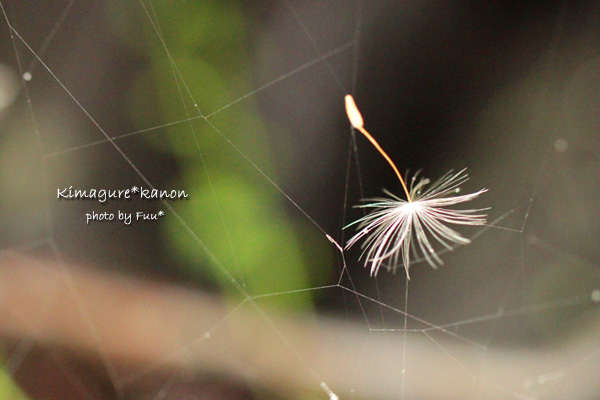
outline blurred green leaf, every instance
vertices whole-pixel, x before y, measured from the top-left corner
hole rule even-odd
[[[230,282],[233,277],[252,296],[275,293],[314,286],[327,275],[320,271],[311,273],[309,265],[319,261],[326,265],[330,254],[322,244],[316,244],[308,237],[315,231],[296,226],[286,214],[281,195],[230,145],[229,140],[273,179],[277,178],[270,160],[271,149],[268,142],[265,125],[252,98],[233,103],[251,91],[249,50],[252,43],[247,28],[250,24],[240,3],[233,1],[169,2],[150,2],[144,13],[133,3],[129,11],[113,6],[113,12],[118,14],[114,31],[132,51],[143,52],[136,54],[142,66],[127,93],[131,118],[140,129],[184,120],[144,135],[152,146],[175,156],[180,164],[181,180],[172,182],[172,188],[186,188],[190,198],[173,204],[177,211],[218,261],[211,258],[174,217],[167,215],[168,242],[177,255],[187,261],[194,275],[212,278],[228,294],[235,288]],[[270,304],[301,309],[311,306],[312,293],[308,291],[293,295],[275,296],[267,300]],[[224,110],[213,115],[208,122],[198,116],[211,114],[227,106]],[[311,251],[310,258],[302,252],[306,250]],[[165,51],[163,41],[167,48],[173,63]],[[299,235],[296,229],[302,229],[303,236]]]
[[[24,394],[14,382],[11,377],[4,369],[0,368],[0,398],[4,399],[17,400],[27,400],[30,398]]]

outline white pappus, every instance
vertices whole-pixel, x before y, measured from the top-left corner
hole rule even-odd
[[[480,213],[486,209],[455,210],[447,207],[472,200],[488,190],[484,189],[470,194],[458,195],[461,184],[468,180],[468,175],[462,170],[456,173],[450,171],[430,185],[430,180],[417,175],[412,176],[409,189],[395,165],[371,135],[364,129],[362,118],[351,96],[346,95],[346,108],[351,124],[357,129],[371,142],[390,164],[398,177],[407,196],[407,201],[386,190],[384,192],[388,197],[372,198],[368,203],[356,207],[374,210],[346,227],[357,226],[359,230],[346,244],[346,250],[365,237],[361,247],[366,268],[370,266],[371,273],[374,277],[382,266],[394,270],[398,267],[401,259],[409,280],[409,273],[411,254],[427,261],[434,268],[443,263],[432,243],[437,242],[450,251],[457,245],[469,244],[470,240],[451,228],[446,224],[465,225],[485,225],[486,215]]]

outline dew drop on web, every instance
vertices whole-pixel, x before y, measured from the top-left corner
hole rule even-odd
[[[567,150],[568,146],[568,142],[565,140],[561,138],[559,139],[557,139],[554,143],[554,147],[557,153],[563,153]]]
[[[595,303],[600,303],[600,289],[594,289],[591,294],[591,300]]]

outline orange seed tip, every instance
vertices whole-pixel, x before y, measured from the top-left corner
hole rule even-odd
[[[363,127],[364,123],[361,115],[358,109],[352,96],[347,94],[345,97],[345,105],[347,114],[350,122],[354,128],[359,129]]]

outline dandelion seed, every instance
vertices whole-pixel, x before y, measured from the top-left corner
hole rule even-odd
[[[488,190],[486,188],[472,194],[458,195],[461,185],[468,180],[468,175],[462,170],[456,173],[451,170],[431,185],[430,180],[419,176],[418,172],[411,178],[410,187],[407,186],[396,166],[371,135],[364,129],[362,117],[352,97],[348,94],[345,99],[346,109],[350,123],[368,139],[389,163],[402,184],[407,200],[401,198],[384,189],[387,197],[374,198],[372,202],[357,207],[374,210],[372,212],[347,226],[357,226],[359,231],[346,243],[345,250],[364,238],[361,257],[364,258],[365,267],[370,267],[371,276],[375,276],[382,266],[394,271],[398,266],[401,259],[409,280],[411,254],[424,259],[434,268],[444,263],[435,249],[433,243],[438,243],[450,251],[457,245],[467,244],[471,242],[446,224],[465,225],[482,225],[486,223],[486,214],[479,214],[486,209],[454,210],[447,207],[472,200]]]

